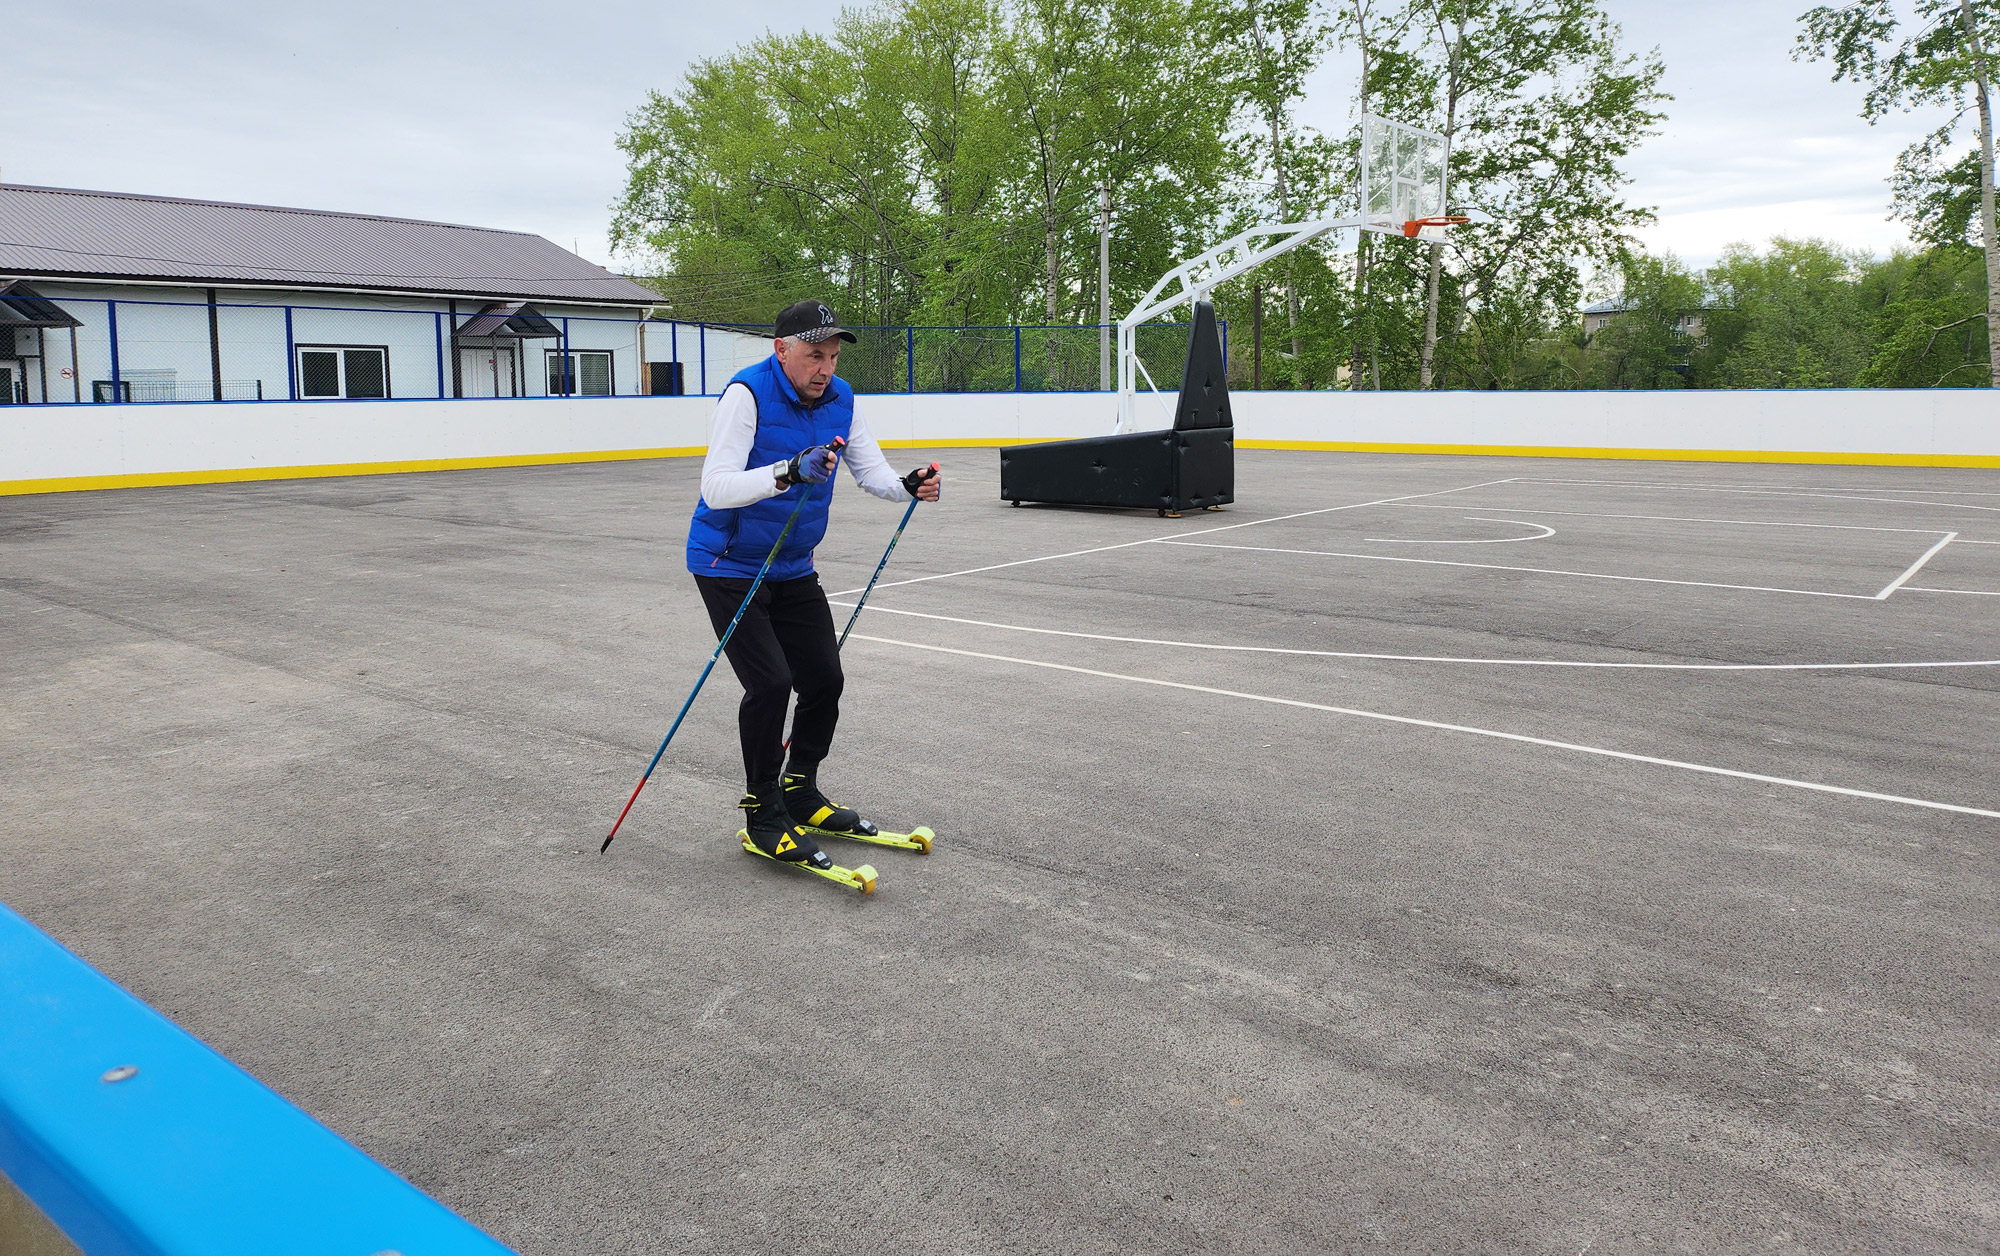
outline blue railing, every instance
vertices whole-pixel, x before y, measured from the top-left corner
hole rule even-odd
[[[0,1174],[85,1253],[158,1256],[344,1256],[506,1256],[508,1249],[403,1180],[125,991],[13,911],[0,904]],[[26,1240],[5,1226],[17,1209],[0,1209],[0,1251]]]

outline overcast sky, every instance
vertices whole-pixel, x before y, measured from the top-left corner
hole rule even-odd
[[[613,138],[648,88],[671,90],[692,60],[722,53],[764,31],[830,26],[835,4],[774,0],[753,4],[579,0],[568,4],[380,2],[292,5],[215,0],[171,5],[127,0],[13,6],[7,43],[33,106],[0,133],[0,177],[10,182],[380,213],[534,231],[603,263],[609,205],[619,193],[624,168]],[[1659,211],[1645,243],[1706,265],[1728,242],[1810,234],[1884,253],[1906,238],[1885,216],[1893,156],[1927,123],[1898,116],[1872,128],[1858,118],[1859,89],[1829,83],[1825,65],[1792,63],[1788,54],[1804,0],[1609,0],[1632,49],[1660,47],[1673,100],[1664,129],[1631,159],[1631,200]],[[1345,125],[1351,91],[1353,54],[1336,54],[1316,81],[1305,117],[1330,129]]]

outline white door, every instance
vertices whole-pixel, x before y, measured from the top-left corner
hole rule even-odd
[[[462,396],[470,398],[511,397],[518,395],[514,351],[511,347],[486,348],[461,346],[460,355]]]

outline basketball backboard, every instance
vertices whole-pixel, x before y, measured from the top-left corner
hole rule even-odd
[[[1371,114],[1363,114],[1361,172],[1363,216],[1369,227],[1404,234],[1406,224],[1445,216],[1446,210],[1448,142],[1443,135]],[[1439,228],[1425,227],[1421,233],[1428,239]]]

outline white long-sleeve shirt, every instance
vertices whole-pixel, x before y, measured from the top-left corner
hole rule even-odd
[[[757,404],[747,384],[730,383],[719,400],[712,419],[710,437],[701,480],[701,497],[714,509],[741,508],[779,495],[783,491],[776,481],[777,473],[788,464],[789,459],[762,468],[746,466],[756,437]],[[911,496],[890,466],[864,420],[856,413],[851,423],[842,460],[861,489],[890,502],[907,502]]]

